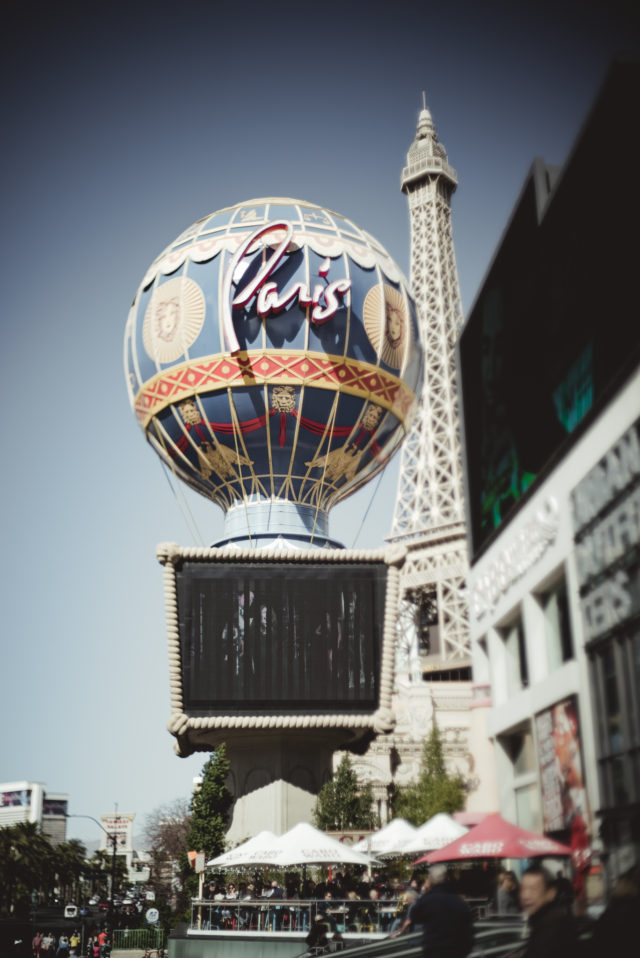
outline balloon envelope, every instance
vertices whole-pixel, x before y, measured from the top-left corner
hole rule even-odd
[[[381,470],[399,446],[409,428],[422,384],[422,355],[417,314],[405,278],[381,244],[347,218],[312,204],[287,198],[261,198],[218,211],[195,223],[158,256],[141,282],[128,317],[125,336],[125,371],[130,402],[149,442],[175,475],[228,512],[239,503],[286,503],[322,514]]]

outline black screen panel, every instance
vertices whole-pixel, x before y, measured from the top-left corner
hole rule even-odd
[[[230,564],[186,562],[177,574],[184,708],[187,714],[224,712],[249,713],[259,711],[370,711],[377,707],[387,569],[384,563],[281,563]]]

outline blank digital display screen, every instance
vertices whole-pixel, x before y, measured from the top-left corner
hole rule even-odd
[[[192,715],[220,712],[289,711],[313,712],[337,709],[360,712],[377,708],[387,571],[385,563],[251,563],[233,564],[185,562],[176,574],[181,648],[184,711]]]
[[[548,168],[536,161],[460,338],[460,378],[462,390],[469,507],[474,558],[511,517],[539,480],[570,448],[637,364],[640,354],[640,324],[637,320],[637,245],[627,239],[636,234],[640,205],[640,189],[633,129],[628,120],[640,97],[639,73],[630,61],[619,63],[610,75],[559,178],[552,187]],[[616,181],[625,185],[618,201],[612,201],[610,190],[593,188],[601,179],[603,143],[616,143]]]

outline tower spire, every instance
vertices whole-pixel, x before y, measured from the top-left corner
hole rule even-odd
[[[403,447],[396,501],[390,540],[403,542],[410,551],[405,567],[406,632],[425,630],[425,615],[439,625],[438,667],[453,659],[466,666],[469,659],[467,612],[461,593],[468,565],[464,521],[463,487],[455,364],[455,344],[462,316],[451,224],[451,197],[457,185],[457,177],[440,142],[423,93],[423,107],[418,118],[416,134],[407,154],[407,163],[402,172],[401,187],[409,202],[411,241],[410,279],[419,319],[424,356],[424,380],[418,411]],[[406,644],[416,643],[415,636],[405,635]]]
[[[394,706],[399,718],[396,732],[374,741],[362,763],[362,778],[370,782],[383,808],[390,781],[405,781],[418,775],[416,757],[422,749],[425,732],[432,721],[448,731],[444,750],[449,762],[457,768],[460,754],[468,753],[471,695],[468,614],[464,587],[468,567],[463,508],[462,477],[455,375],[455,343],[462,315],[451,226],[451,197],[457,185],[456,173],[449,164],[425,98],[400,183],[409,203],[411,244],[410,280],[418,314],[424,357],[424,379],[418,412],[404,441],[391,538],[407,548],[399,574],[399,589]],[[429,682],[434,672],[448,681]],[[372,777],[371,768],[381,768],[379,777]]]

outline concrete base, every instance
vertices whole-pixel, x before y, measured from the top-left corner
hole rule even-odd
[[[316,795],[282,780],[278,780],[241,797],[234,804],[232,822],[226,837],[230,845],[235,845],[266,829],[278,836],[300,822],[313,822],[313,812],[317,799]]]
[[[264,937],[256,936],[249,940],[236,934],[227,938],[202,935],[186,935],[178,937],[171,936],[168,941],[168,950],[169,958],[212,958],[215,954],[215,958],[293,958],[304,952],[306,947],[303,935],[286,938],[279,936]]]
[[[231,763],[231,776],[230,789],[236,797],[227,838],[229,845],[235,845],[265,829],[280,835],[302,821],[313,822],[312,815],[320,788],[331,777],[333,752],[339,741],[330,730],[318,730],[309,729],[306,734],[261,732],[243,739],[229,742],[227,746],[227,753]]]

